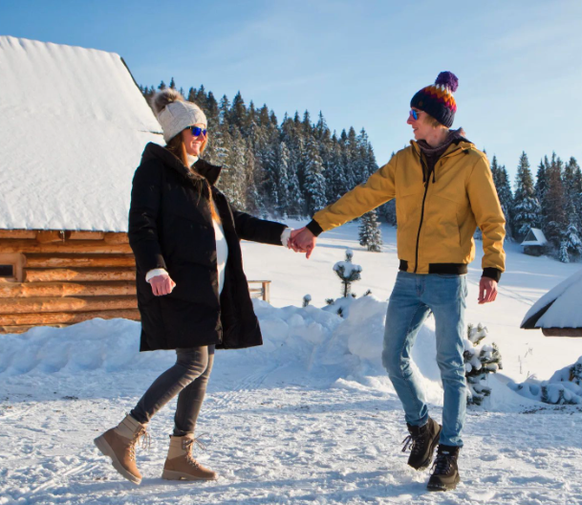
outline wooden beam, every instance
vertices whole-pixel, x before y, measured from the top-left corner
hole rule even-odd
[[[542,332],[544,336],[559,337],[582,337],[582,328],[542,328]]]
[[[37,326],[35,325],[26,325],[4,326],[0,325],[0,333],[7,334],[18,334],[23,333]],[[49,325],[60,328],[67,326],[62,324]]]
[[[37,234],[36,230],[0,230],[0,239],[35,239]]]
[[[44,243],[63,242],[67,237],[67,232],[56,230],[41,230],[37,232],[36,241],[40,243]]]
[[[86,240],[66,241],[42,243],[31,240],[4,240],[0,242],[0,252],[5,253],[54,253],[95,254],[117,254],[124,253],[129,254],[133,252],[128,244],[109,244],[104,241]]]
[[[135,267],[135,258],[131,255],[90,255],[82,256],[67,254],[60,254],[56,255],[46,254],[26,254],[26,268],[66,268],[70,267],[74,268],[93,267],[97,268],[118,267]]]
[[[133,309],[137,307],[137,300],[135,296],[120,296],[112,297],[70,297],[42,298],[22,298],[0,299],[0,314],[10,314],[42,312],[71,312],[100,311],[124,309]]]
[[[104,241],[109,244],[129,244],[129,241],[127,233],[107,232],[104,235]]]
[[[68,240],[103,240],[105,234],[104,232],[88,231],[71,231]]]
[[[119,310],[96,311],[88,312],[63,312],[41,313],[24,313],[4,315],[0,315],[0,326],[32,325],[67,324],[73,324],[94,318],[110,319],[115,318],[122,318],[136,320],[140,320],[140,312],[136,309],[123,309]]]
[[[0,283],[0,298],[23,298],[46,297],[89,296],[115,296],[136,295],[136,287],[134,282],[124,281],[119,282],[92,282],[86,283],[64,282],[38,282],[16,283]]]
[[[24,274],[24,282],[31,282],[69,281],[135,281],[136,275],[135,269],[123,268],[84,268],[36,269],[26,268]]]

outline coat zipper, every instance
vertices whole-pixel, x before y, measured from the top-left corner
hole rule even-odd
[[[417,237],[415,257],[415,266],[413,274],[417,272],[418,265],[419,245],[420,235],[423,222],[425,203],[428,190],[428,187],[430,183],[430,173],[428,173],[428,169],[425,164],[421,153],[419,153],[419,158],[422,166],[423,172],[427,174],[425,185],[425,189],[422,202],[420,222],[419,225]]]

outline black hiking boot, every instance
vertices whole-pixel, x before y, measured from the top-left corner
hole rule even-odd
[[[437,453],[433,467],[433,473],[430,478],[427,487],[431,491],[446,491],[455,489],[460,480],[457,463],[460,447],[456,446],[448,446],[440,444]]]
[[[407,424],[410,435],[404,439],[402,453],[411,448],[411,453],[407,464],[417,470],[422,470],[429,467],[432,460],[432,456],[435,448],[438,443],[441,430],[441,426],[435,421],[429,417],[428,421],[424,426],[418,427]]]

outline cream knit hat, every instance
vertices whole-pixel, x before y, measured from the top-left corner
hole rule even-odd
[[[152,106],[155,114],[159,122],[162,127],[164,140],[168,142],[179,133],[186,128],[195,124],[202,124],[207,125],[207,120],[203,111],[194,103],[185,101],[181,94],[174,89],[168,88],[155,94],[152,99]]]

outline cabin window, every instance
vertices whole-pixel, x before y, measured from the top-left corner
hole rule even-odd
[[[0,281],[13,281],[22,282],[23,278],[24,255],[17,253],[12,254],[0,254]]]
[[[6,265],[7,264],[0,264],[0,276],[1,278],[14,277],[14,265],[10,264]]]

